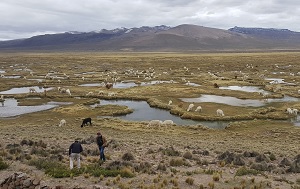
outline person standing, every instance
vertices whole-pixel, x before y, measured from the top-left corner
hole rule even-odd
[[[80,154],[83,150],[81,143],[80,144],[78,140],[74,140],[76,141],[70,145],[69,149],[70,165],[70,169],[73,169],[73,162],[76,158],[77,160],[77,168],[80,168]]]
[[[102,135],[99,131],[97,134],[96,140],[100,153],[100,160],[104,161],[106,160],[104,152],[104,148],[107,146],[107,142],[105,137],[103,136]]]

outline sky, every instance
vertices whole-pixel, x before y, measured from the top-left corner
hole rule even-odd
[[[129,28],[145,26],[155,26],[164,25],[173,27],[183,24],[191,24],[208,27],[223,29],[228,29],[235,26],[244,27],[276,28],[281,29],[289,29],[293,31],[300,31],[300,0],[0,0],[0,40],[7,40],[25,38],[37,35],[67,32],[68,31],[77,31],[81,32],[98,31],[102,29],[112,29],[124,27]]]

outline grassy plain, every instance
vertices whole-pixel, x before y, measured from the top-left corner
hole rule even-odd
[[[203,112],[186,112],[189,102],[182,102],[180,98],[192,98],[207,94],[236,97],[242,99],[256,99],[265,101],[269,98],[280,98],[286,95],[299,98],[300,68],[300,53],[283,52],[271,53],[208,53],[202,54],[182,53],[12,53],[0,54],[0,70],[5,70],[4,76],[20,75],[18,79],[0,77],[0,92],[15,87],[33,86],[54,87],[46,93],[5,95],[5,99],[15,97],[21,105],[40,105],[50,101],[73,102],[69,105],[65,105],[49,110],[7,118],[0,118],[1,150],[0,157],[9,167],[0,171],[0,180],[5,178],[13,172],[22,171],[34,177],[38,177],[50,187],[61,186],[68,188],[92,188],[95,184],[110,188],[300,188],[300,167],[295,158],[299,153],[300,128],[287,120],[293,116],[286,113],[287,108],[300,108],[300,102],[269,103],[262,107],[233,106],[209,102],[194,103],[195,107],[202,105]],[[176,115],[197,120],[236,120],[225,129],[210,129],[202,125],[151,127],[147,127],[148,121],[137,122],[120,120],[116,118],[96,118],[100,116],[114,115],[131,112],[127,107],[109,106],[94,108],[87,106],[101,99],[115,99],[145,100],[152,106],[165,109]],[[67,154],[68,147],[76,139],[80,139],[83,144],[82,169],[80,174],[69,173],[67,168],[62,170],[68,174],[61,178],[55,178],[43,170],[31,165],[33,161],[42,160],[46,162],[50,160],[67,167],[69,162]],[[114,77],[117,81],[141,83],[146,81],[175,81],[170,83],[163,83],[122,89],[118,88],[107,89],[103,86],[83,87],[78,85],[90,83],[113,82]],[[107,160],[105,163],[99,162],[97,147],[93,140],[99,130],[112,142],[106,149]],[[225,90],[214,87],[215,82],[219,86],[258,86],[271,93],[266,97],[256,92]],[[90,165],[99,166],[105,170],[118,170],[121,176],[107,176],[104,172],[98,175],[88,171]],[[91,117],[94,125],[80,128],[81,118]],[[289,84],[272,84],[264,78],[280,78]],[[72,96],[58,92],[57,87],[70,88]],[[224,111],[225,117],[218,117],[215,111],[219,108]],[[60,119],[66,119],[67,126],[58,127]],[[123,175],[124,171],[135,176],[129,178]],[[282,163],[285,157],[291,165]],[[187,85],[188,82],[198,84],[199,86]],[[108,96],[112,91],[116,96]],[[94,93],[87,96],[88,91]],[[167,104],[172,99],[172,105]]]

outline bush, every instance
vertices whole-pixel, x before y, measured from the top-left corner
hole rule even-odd
[[[269,159],[272,161],[276,160],[276,156],[272,153],[269,155]]]
[[[9,163],[8,165],[7,163],[2,161],[2,159],[0,159],[0,170],[3,170],[8,168],[9,167]]]
[[[184,165],[184,162],[182,158],[179,158],[175,159],[171,159],[170,162],[170,166],[180,166]]]
[[[251,175],[256,175],[261,173],[262,172],[257,170],[251,169],[249,169],[245,167],[242,167],[238,169],[235,175],[236,176]]]
[[[185,152],[183,155],[184,158],[188,159],[192,159],[192,153],[190,152]]]
[[[163,149],[162,152],[164,155],[173,156],[179,156],[180,154],[181,153],[177,151],[172,147],[168,147],[170,148]]]
[[[189,184],[189,185],[193,185],[194,181],[194,179],[190,177],[188,177],[185,182]]]
[[[124,154],[123,153],[122,160],[127,161],[129,161],[134,160],[134,156],[129,152]]]

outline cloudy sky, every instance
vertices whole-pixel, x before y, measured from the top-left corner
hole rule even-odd
[[[68,31],[91,31],[104,29],[112,29],[120,27],[124,27],[128,28],[146,26],[155,26],[159,25],[176,26],[182,24],[192,24],[223,29],[228,29],[235,26],[248,27],[283,28],[300,32],[300,0],[0,0],[0,40],[5,40],[29,37],[36,35],[48,33],[56,33]]]

